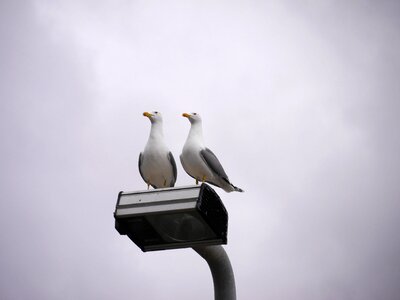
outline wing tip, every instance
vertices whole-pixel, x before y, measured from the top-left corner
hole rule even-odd
[[[234,189],[234,191],[239,192],[244,192],[244,190],[238,187],[232,185]]]

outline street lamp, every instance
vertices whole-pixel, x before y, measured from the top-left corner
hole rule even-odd
[[[115,213],[115,227],[121,235],[126,235],[144,252],[150,251],[191,247],[206,260],[210,267],[214,283],[215,300],[236,300],[234,276],[229,259],[221,244],[227,244],[228,214],[218,194],[207,184],[200,185],[129,192],[119,192]]]
[[[133,192],[120,192],[118,198],[115,214],[115,225],[118,232],[123,235],[127,235],[143,252],[148,251],[192,247],[198,245],[208,245],[227,244],[228,213],[216,192],[207,184],[192,186],[149,190]]]

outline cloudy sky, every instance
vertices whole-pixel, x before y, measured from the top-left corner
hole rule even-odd
[[[150,124],[142,115],[144,111],[157,110],[163,113],[165,137],[177,161],[189,128],[187,120],[181,117],[181,112],[199,112],[202,116],[206,143],[219,157],[232,182],[247,192],[228,194],[216,187],[229,212],[229,244],[225,247],[235,271],[238,299],[358,299],[398,299],[400,294],[400,184],[400,83],[400,4],[396,1],[196,1],[0,1],[0,195],[0,295],[2,299],[211,299],[213,295],[211,275],[205,262],[191,249],[143,253],[125,236],[120,236],[114,229],[113,212],[119,191],[141,190],[146,187],[137,170],[137,159],[147,140]],[[178,186],[194,183],[178,164]]]

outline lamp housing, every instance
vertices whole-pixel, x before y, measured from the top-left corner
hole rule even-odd
[[[129,192],[119,192],[115,213],[115,229],[122,235],[127,235],[143,252],[150,251],[209,245],[227,244],[228,214],[218,194],[208,185],[204,184],[198,185]]]

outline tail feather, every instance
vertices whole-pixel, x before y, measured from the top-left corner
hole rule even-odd
[[[239,192],[244,192],[244,190],[240,188],[235,186],[232,184],[231,185],[234,189],[234,191]]]
[[[228,184],[226,185],[225,183],[225,187],[220,187],[223,188],[226,192],[230,192],[234,191],[239,192],[244,192],[244,190],[240,188],[233,185],[228,179],[229,178],[221,178]],[[233,188],[233,189],[232,191],[229,187]]]

